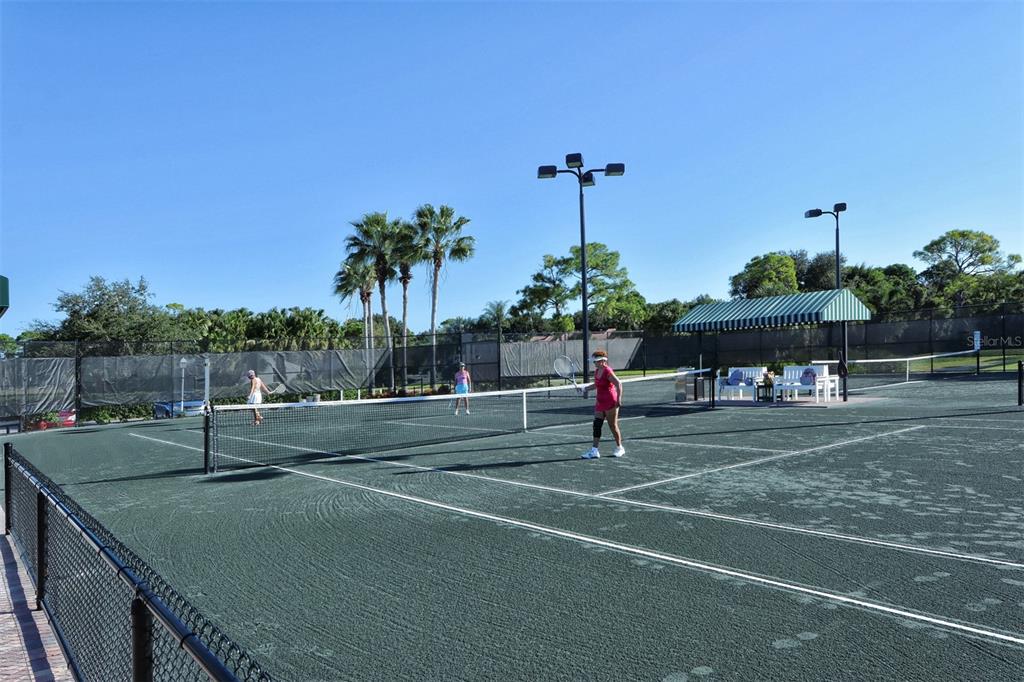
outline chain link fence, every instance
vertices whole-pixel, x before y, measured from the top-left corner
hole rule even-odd
[[[410,335],[407,347],[397,335],[389,354],[385,338],[373,338],[369,348],[330,348],[330,341],[307,339],[134,342],[29,342],[17,357],[0,359],[0,428],[4,417],[15,418],[14,423],[29,427],[44,412],[57,421],[59,411],[74,412],[84,421],[104,415],[120,419],[152,416],[155,403],[209,399],[221,402],[241,402],[247,393],[246,371],[253,368],[271,386],[284,385],[285,400],[319,393],[331,398],[364,396],[369,391],[390,390],[398,394],[447,390],[461,361],[467,363],[476,391],[523,387],[551,377],[554,358],[565,354],[583,365],[581,333],[473,333]],[[606,350],[615,369],[641,372],[689,367],[763,365],[836,359],[841,339],[841,324],[714,333],[655,335],[632,331],[593,332],[589,348]],[[884,316],[869,322],[848,324],[850,359],[894,358],[950,352],[972,348],[974,330],[982,332],[984,370],[1011,372],[1024,349],[1024,303],[1003,304],[946,311],[932,310]],[[211,352],[215,348],[238,348],[230,352]]]
[[[19,454],[7,443],[4,452],[6,533],[10,533],[34,581],[37,608],[45,609],[77,679],[102,681],[133,680],[176,681],[203,680],[271,681],[271,675],[246,651],[237,645],[197,610],[146,563],[123,544],[52,481]]]

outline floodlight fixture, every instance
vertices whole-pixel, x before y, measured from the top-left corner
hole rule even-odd
[[[805,211],[804,218],[814,218],[822,216],[822,211],[816,208]]]
[[[548,179],[555,178],[557,174],[557,167],[554,165],[546,165],[538,167],[538,179]]]
[[[834,212],[837,213],[846,211],[847,207],[847,203],[835,203],[833,209]]]
[[[592,171],[587,171],[589,172],[584,173],[581,180],[581,185],[584,187],[591,187],[595,185],[594,175]]]
[[[620,176],[624,175],[625,167],[623,163],[610,163],[606,165],[604,173],[607,176]]]
[[[567,168],[579,168],[583,167],[583,159],[581,153],[572,153],[566,155],[565,159]]]

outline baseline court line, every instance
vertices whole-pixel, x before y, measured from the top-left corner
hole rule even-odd
[[[629,491],[645,488],[713,473],[744,467],[751,466],[767,462],[805,454],[816,451],[838,447],[877,438],[925,428],[924,426],[916,426],[903,429],[859,438],[850,440],[782,454],[724,466],[712,468],[670,478],[599,493],[599,496],[607,496]]]
[[[500,485],[505,485],[616,503],[732,523],[844,541],[949,558],[997,565],[1024,570],[1024,563],[1020,563],[978,555],[966,554],[870,538],[758,520],[712,512],[624,498],[609,497],[591,493],[475,474],[459,471],[452,471],[436,467],[429,467],[356,455],[350,455],[346,457],[404,468],[463,477]],[[201,448],[132,433],[132,436],[202,452]]]
[[[465,508],[402,493],[380,489],[366,485],[274,465],[268,465],[272,468],[317,480],[336,484],[462,515],[605,548],[661,561],[683,567],[731,577],[762,585],[812,596],[901,617],[935,626],[1019,645],[1024,645],[1024,635],[1002,632],[985,628],[972,624],[960,623],[867,600],[855,598],[822,589],[807,587],[734,569],[709,564],[681,557],[534,523]]]

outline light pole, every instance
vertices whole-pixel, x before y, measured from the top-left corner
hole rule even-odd
[[[179,416],[184,415],[184,401],[185,379],[185,370],[188,364],[188,360],[183,357],[179,360],[179,365],[181,369],[181,387]]]
[[[842,288],[839,221],[839,214],[847,209],[846,203],[835,203],[832,211],[823,211],[817,208],[808,210],[804,213],[804,218],[815,218],[825,214],[832,215],[835,219],[835,286],[837,291]],[[848,335],[847,320],[842,322],[842,350],[839,363],[839,370],[842,381],[843,402],[848,402],[847,378],[848,344]]]
[[[539,166],[538,171],[538,179],[550,179],[561,173],[573,174],[579,182],[579,202],[581,246],[581,284],[583,340],[583,382],[589,383],[589,340],[590,330],[589,325],[586,245],[584,199],[584,187],[595,186],[594,173],[602,173],[607,176],[623,176],[625,169],[624,163],[609,163],[602,169],[594,169],[583,171],[583,159],[581,153],[572,153],[565,156],[566,169],[559,169],[554,165]]]

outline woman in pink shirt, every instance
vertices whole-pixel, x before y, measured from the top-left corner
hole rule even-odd
[[[598,349],[592,355],[591,361],[595,364],[594,375],[594,382],[583,389],[586,391],[593,387],[596,388],[595,416],[593,424],[593,447],[580,457],[584,459],[600,458],[600,454],[598,448],[601,437],[603,423],[606,418],[616,444],[612,457],[620,457],[625,454],[618,422],[619,409],[621,405],[622,387],[621,383],[608,363],[607,352]]]
[[[470,415],[468,396],[471,389],[471,378],[469,373],[466,369],[465,363],[459,362],[459,369],[455,375],[455,392],[457,396],[455,403],[455,415],[459,415],[459,407],[461,401],[465,406],[465,414]]]

